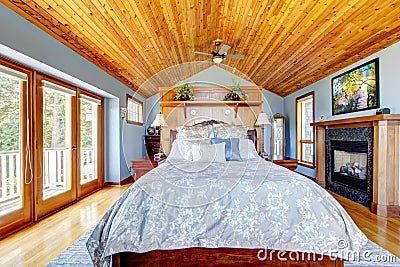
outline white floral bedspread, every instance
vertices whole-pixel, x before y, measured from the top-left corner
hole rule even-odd
[[[338,249],[338,244],[346,244],[346,249],[357,252],[368,239],[358,228],[346,212],[329,193],[312,181],[296,173],[262,159],[239,162],[194,164],[190,162],[167,161],[151,171],[137,181],[121,196],[100,221],[87,242],[87,248],[95,264],[98,265],[114,253],[130,251],[140,253],[158,249],[175,249],[193,247],[215,248],[220,247],[243,248],[266,248],[275,250],[304,251],[326,254],[330,251]]]

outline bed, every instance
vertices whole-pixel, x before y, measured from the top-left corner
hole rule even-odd
[[[179,136],[173,143],[170,155],[165,162],[136,181],[111,207],[97,225],[87,242],[87,248],[96,266],[110,265],[119,266],[302,266],[343,266],[342,259],[346,259],[346,254],[358,252],[367,241],[366,236],[360,231],[346,212],[332,196],[314,182],[298,174],[258,157],[253,141],[247,138],[252,135],[243,126],[238,137],[237,132],[230,133],[229,139],[222,135],[217,138],[229,141],[208,140],[207,131],[203,132],[206,138],[197,136]],[[187,159],[190,154],[193,158]]]

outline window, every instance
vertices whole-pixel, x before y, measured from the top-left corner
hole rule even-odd
[[[143,125],[143,102],[140,101],[136,99],[129,95],[127,95],[127,122],[133,124]]]
[[[314,167],[314,136],[313,127],[309,125],[314,122],[314,92],[312,92],[301,96],[296,99],[297,124],[297,140],[296,144],[297,152],[297,158],[300,164],[302,164],[308,167]]]

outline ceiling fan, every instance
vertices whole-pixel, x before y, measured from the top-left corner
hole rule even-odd
[[[212,58],[203,62],[207,62],[210,61],[219,64],[227,64],[224,62],[224,58],[240,59],[244,59],[245,56],[240,54],[232,55],[228,55],[227,52],[231,47],[230,46],[225,44],[220,48],[219,47],[221,46],[222,40],[218,39],[214,41],[215,47],[216,45],[216,50],[214,50],[210,53],[202,52],[195,51],[195,54],[212,56],[210,57]]]

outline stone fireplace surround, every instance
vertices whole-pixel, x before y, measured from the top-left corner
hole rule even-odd
[[[316,154],[317,182],[325,189],[327,185],[326,181],[327,177],[326,169],[327,163],[326,139],[327,131],[334,129],[363,128],[373,127],[373,152],[372,203],[370,208],[371,212],[384,217],[400,217],[399,194],[399,181],[400,131],[400,114],[382,114],[377,115],[335,120],[317,122],[312,124],[316,129]]]
[[[326,154],[326,165],[325,188],[341,195],[370,208],[372,203],[373,181],[373,127],[362,127],[358,128],[345,128],[327,129],[325,130],[326,136],[325,135],[326,144],[325,148]],[[342,183],[335,181],[332,171],[333,167],[332,143],[338,143],[343,141],[349,144],[353,142],[364,141],[367,147],[366,155],[367,161],[366,181],[359,181],[356,183],[360,184],[364,182],[366,183],[365,189],[353,187],[348,183]],[[349,176],[347,179],[351,179]]]

